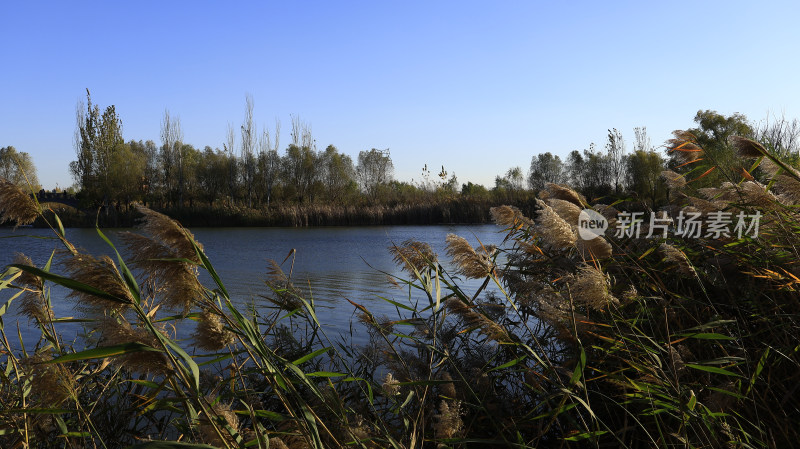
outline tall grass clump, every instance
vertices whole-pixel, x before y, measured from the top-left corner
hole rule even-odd
[[[747,138],[731,141],[752,164],[718,187],[693,187],[708,169],[664,173],[672,202],[650,216],[625,215],[620,204],[594,204],[568,187],[550,184],[540,194],[531,217],[510,206],[492,208],[492,217],[506,235],[498,247],[448,235],[445,254],[436,254],[428,243],[410,240],[389,248],[403,274],[386,274],[397,289],[396,297],[382,298],[397,311],[393,316],[380,315],[355,302],[351,335],[329,336],[319,322],[312,294],[295,284],[289,260],[271,265],[262,297],[275,306],[264,309],[234,303],[201,246],[178,222],[143,207],[140,232],[122,235],[126,249],[110,247],[114,257],[91,256],[70,245],[56,217],[46,213],[65,249],[40,262],[21,256],[1,274],[0,288],[13,292],[0,314],[16,307],[42,334],[34,348],[15,345],[13,331],[1,321],[0,434],[5,447],[364,447],[371,448],[520,447],[790,447],[800,439],[798,400],[800,313],[799,173]],[[610,228],[605,234],[585,241],[577,219],[587,207],[607,218]],[[80,316],[69,319],[55,317],[49,300],[53,285],[67,288]],[[62,321],[81,321],[87,329],[80,342],[64,342],[57,331]],[[688,139],[671,147],[687,153],[685,165],[703,162],[702,150]],[[759,228],[733,229],[739,217],[759,217]],[[29,220],[22,205],[17,216],[5,209],[6,218]],[[718,225],[721,217],[731,217],[732,227],[723,232]],[[180,322],[192,323],[190,336],[176,331]],[[704,232],[686,228],[689,216]],[[355,344],[354,334],[365,334],[364,344]],[[205,286],[201,272],[212,282]]]

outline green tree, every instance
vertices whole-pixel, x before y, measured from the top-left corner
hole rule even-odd
[[[542,190],[547,183],[552,183],[559,184],[564,181],[565,169],[560,157],[557,155],[553,155],[549,152],[545,152],[532,157],[528,179],[528,186],[533,190]]]
[[[12,146],[9,146],[0,148],[0,178],[4,178],[27,191],[32,187],[35,192],[40,189],[39,183],[35,166],[31,157],[27,152],[19,152]]]
[[[122,123],[116,112],[114,105],[108,106],[101,115],[98,106],[91,103],[90,93],[87,88],[87,109],[85,113],[80,102],[78,110],[76,138],[76,151],[78,159],[70,164],[70,170],[84,197],[88,201],[103,205],[108,214],[111,201],[118,198],[119,193],[127,188],[121,184],[131,181],[129,176],[122,177],[118,176],[126,162],[124,155],[130,150],[123,140],[122,131]]]
[[[668,141],[668,146],[673,157],[671,165],[679,172],[686,174],[690,172],[705,178],[693,184],[696,188],[711,185],[717,185],[723,181],[736,181],[740,178],[741,162],[729,141],[730,136],[754,137],[754,131],[747,118],[743,114],[735,113],[729,116],[723,115],[711,110],[699,110],[694,119],[697,126],[686,131],[677,133],[675,138]],[[688,144],[699,147],[703,151],[694,153],[686,151]]]
[[[200,156],[196,173],[197,181],[200,191],[200,196],[203,200],[208,202],[209,206],[213,207],[215,201],[217,201],[226,189],[228,180],[228,173],[227,154],[219,150],[214,151],[211,147],[206,146]]]
[[[627,187],[630,192],[642,199],[649,199],[651,208],[655,210],[656,206],[665,199],[667,190],[664,182],[661,176],[662,171],[665,170],[665,161],[661,154],[652,150],[648,151],[637,149],[626,158],[626,163]]]
[[[373,198],[377,197],[379,187],[392,181],[394,167],[390,156],[390,152],[388,148],[382,151],[374,148],[368,151],[361,151],[358,156],[358,164],[356,170],[357,178],[362,191],[366,193]]]
[[[320,163],[322,170],[322,180],[329,200],[340,203],[345,199],[346,195],[352,191],[355,185],[355,168],[352,159],[348,155],[339,153],[337,149],[334,145],[329,145],[326,149],[320,156]]]

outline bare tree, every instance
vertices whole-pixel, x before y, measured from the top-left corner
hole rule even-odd
[[[613,183],[615,192],[620,193],[622,184],[625,179],[625,172],[626,168],[625,159],[625,144],[621,134],[616,128],[608,130],[606,147],[610,176]]]
[[[253,186],[255,175],[255,162],[254,150],[256,143],[256,131],[253,119],[253,112],[254,104],[252,94],[246,94],[246,101],[245,118],[241,130],[242,139],[241,148],[241,158],[243,169],[242,173],[248,199],[248,207],[252,207]]]
[[[274,144],[268,127],[265,126],[259,144],[259,151],[257,160],[258,178],[260,186],[266,199],[266,205],[269,209],[272,195],[272,191],[280,170],[280,157],[278,152],[280,137],[280,121],[276,118]]]
[[[185,182],[183,152],[182,145],[183,135],[179,117],[172,117],[166,108],[161,124],[162,164],[164,171],[164,184],[168,192],[177,191],[177,206],[182,207]]]
[[[646,127],[634,127],[634,133],[635,137],[634,148],[633,147],[634,152],[639,151],[649,152],[653,150],[650,138],[647,134]]]
[[[779,157],[784,159],[793,155],[797,155],[800,150],[800,121],[796,119],[789,121],[783,113],[780,117],[773,116],[771,122],[769,115],[764,121],[760,122],[755,133],[756,139],[762,143],[775,154]]]
[[[228,184],[229,196],[231,204],[234,203],[237,180],[237,159],[234,152],[235,144],[235,137],[236,135],[232,124],[228,123],[226,143],[223,146],[226,156],[226,162],[228,169]]]

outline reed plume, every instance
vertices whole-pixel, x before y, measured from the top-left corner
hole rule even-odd
[[[105,317],[99,323],[98,327],[101,337],[101,343],[106,346],[130,343],[138,343],[160,351],[147,351],[130,352],[114,358],[114,362],[132,371],[144,374],[164,375],[170,372],[171,368],[165,354],[160,352],[161,345],[157,336],[150,333],[148,329],[132,326],[126,319],[119,317]],[[164,335],[165,331],[156,329]]]
[[[101,256],[99,259],[87,254],[62,252],[61,264],[73,280],[86,284],[111,295],[118,299],[116,300],[102,297],[88,293],[72,290],[67,296],[76,298],[79,304],[88,310],[112,311],[113,310],[120,311],[130,306],[134,300],[128,288],[111,258],[107,256]]]
[[[600,271],[592,266],[584,266],[572,277],[569,283],[569,289],[573,299],[577,303],[585,305],[592,309],[599,310],[603,310],[610,304],[617,304],[618,300],[610,293],[607,277]]]
[[[234,439],[218,420],[217,425],[223,436],[224,440],[220,437],[210,419],[215,419],[207,415],[200,418],[199,432],[201,441],[216,447],[221,447],[236,444]],[[239,433],[239,420],[229,404],[225,404],[218,402],[212,406],[213,413],[217,416],[221,418],[225,425],[230,426],[235,432]],[[208,397],[208,402],[212,402]]]
[[[585,197],[581,194],[566,186],[550,183],[546,183],[545,187],[546,188],[539,192],[539,198],[543,200],[559,199],[569,202],[581,208],[586,206],[588,203]]]
[[[447,252],[451,257],[458,273],[462,273],[465,277],[475,279],[481,279],[490,275],[494,268],[492,259],[497,248],[490,246],[486,247],[482,246],[479,250],[471,246],[465,238],[452,234],[446,235]]]
[[[660,173],[662,178],[670,189],[676,191],[682,190],[686,186],[687,182],[684,176],[677,173],[671,170],[665,170]]]
[[[522,226],[532,226],[533,222],[529,218],[525,217],[517,207],[504,205],[490,208],[490,214],[494,222],[498,225],[507,228],[516,228]]]
[[[544,246],[553,250],[561,250],[575,245],[577,238],[577,234],[573,228],[549,206],[541,200],[537,199],[536,201],[540,208],[537,212],[536,226],[537,232],[541,239]]]
[[[48,351],[43,351],[21,361],[21,365],[25,368],[27,378],[30,383],[30,389],[38,398],[40,406],[47,407],[57,406],[69,399],[77,396],[78,384],[74,374],[67,369],[64,364],[57,363],[53,364],[47,363],[53,359],[52,354]]]
[[[581,255],[585,259],[603,259],[611,257],[613,252],[611,244],[602,236],[598,236],[589,240],[577,239],[576,246]]]
[[[758,158],[768,154],[767,150],[759,143],[753,140],[743,137],[734,135],[729,137],[728,142],[736,149],[738,156],[745,158]]]
[[[173,219],[139,205],[136,210],[144,215],[140,227],[148,236],[126,232],[119,234],[127,247],[135,256],[133,264],[141,269],[159,286],[157,292],[167,308],[185,313],[197,302],[203,298],[204,290],[198,279],[198,270],[195,264],[201,263],[194,244],[202,251],[202,245],[194,240],[194,236]]]
[[[54,319],[54,314],[44,294],[44,281],[39,277],[24,271],[22,271],[17,281],[19,285],[23,287],[25,291],[20,297],[20,311],[31,320],[41,323],[45,323]],[[30,258],[22,254],[17,254],[14,263],[34,267],[36,267]]]
[[[464,429],[464,424],[462,420],[462,416],[461,401],[455,400],[441,400],[439,408],[439,413],[434,415],[435,422],[434,427],[435,436],[442,439],[453,438],[459,435]]]
[[[478,328],[481,334],[485,335],[490,339],[500,343],[512,342],[512,339],[507,330],[501,325],[478,312],[458,298],[450,298],[445,301],[445,305],[450,312],[461,318],[466,326]]]
[[[691,277],[695,274],[695,270],[684,253],[673,246],[666,243],[662,243],[659,248],[663,255],[665,260],[675,264],[679,273],[684,276]]]
[[[582,210],[580,207],[571,202],[560,199],[549,199],[545,201],[562,219],[572,226],[577,226],[580,214]]]
[[[41,211],[32,197],[17,186],[4,178],[0,178],[0,223],[5,222],[14,222],[16,226],[30,224],[39,216]]]
[[[410,273],[419,272],[438,263],[438,257],[433,251],[429,244],[413,240],[406,240],[400,245],[393,245],[388,249],[393,255],[394,261],[400,265],[402,269]]]
[[[225,328],[225,323],[221,316],[215,312],[210,310],[204,310],[200,315],[196,329],[192,336],[196,346],[201,349],[216,351],[220,350],[234,343],[236,334]]]
[[[270,259],[267,273],[269,278],[265,282],[272,292],[271,296],[261,296],[286,311],[303,310],[303,302],[299,300],[301,293],[294,285],[276,261]]]

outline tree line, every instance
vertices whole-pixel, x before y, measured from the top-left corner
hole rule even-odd
[[[668,190],[661,175],[666,168],[681,173],[706,169],[710,166],[733,169],[738,161],[728,141],[728,136],[737,135],[755,139],[785,160],[796,159],[800,145],[800,122],[781,117],[753,124],[742,114],[727,116],[708,110],[699,110],[694,119],[696,125],[657,148],[653,146],[644,126],[635,128],[630,149],[620,130],[610,128],[602,150],[593,143],[586,149],[570,151],[564,159],[549,152],[533,155],[527,175],[521,167],[513,167],[495,179],[492,189],[469,182],[459,186],[456,176],[442,168],[436,176],[425,164],[417,184],[394,180],[390,151],[374,149],[361,151],[355,161],[332,145],[318,152],[310,125],[296,116],[291,117],[289,143],[281,153],[281,123],[276,121],[274,128],[257,129],[254,119],[254,103],[251,95],[246,97],[244,121],[237,127],[229,123],[223,149],[206,146],[200,149],[184,142],[180,119],[165,111],[161,124],[160,142],[123,139],[122,121],[113,105],[103,108],[92,103],[88,89],[86,103],[79,102],[75,138],[76,160],[69,165],[79,199],[85,207],[125,210],[136,201],[160,209],[192,209],[200,206],[212,209],[269,209],[277,205],[299,205],[320,204],[348,206],[427,202],[456,197],[480,199],[488,203],[518,203],[526,200],[548,183],[567,184],[591,199],[604,198],[636,202],[645,207],[655,208],[667,201]],[[24,172],[33,186],[39,185],[31,155],[17,152],[12,146],[0,149],[0,176],[23,186]],[[703,157],[688,165],[671,151],[687,137],[704,150]],[[715,183],[728,169],[704,174],[697,186]]]

